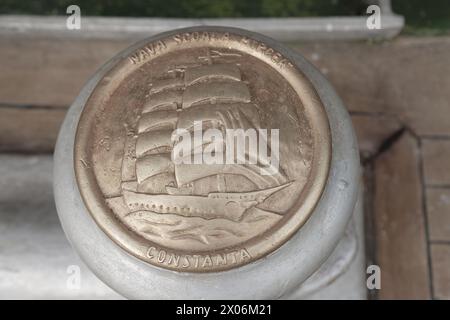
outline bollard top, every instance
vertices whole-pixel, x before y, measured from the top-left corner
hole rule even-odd
[[[316,207],[327,181],[331,158],[331,138],[328,118],[321,100],[313,85],[293,60],[266,42],[233,29],[206,27],[190,30],[183,30],[147,40],[120,57],[99,80],[86,102],[78,122],[74,146],[74,163],[76,182],[86,208],[103,232],[126,252],[154,266],[181,272],[215,272],[239,267],[266,256],[284,244],[301,228]]]
[[[359,161],[357,143],[348,113],[328,81],[300,55],[270,38],[241,29],[220,27],[195,27],[170,31],[142,41],[118,54],[97,71],[86,84],[70,108],[62,125],[55,150],[54,189],[57,211],[64,230],[73,247],[94,273],[107,284],[125,297],[147,299],[273,299],[288,294],[308,278],[331,253],[343,235],[354,208],[359,188]],[[231,163],[214,162],[232,138],[237,143],[227,151],[244,154],[230,159]],[[256,152],[251,146],[239,147],[238,140],[259,141]],[[256,158],[254,163],[233,163],[238,161]],[[227,139],[227,129],[238,136]]]

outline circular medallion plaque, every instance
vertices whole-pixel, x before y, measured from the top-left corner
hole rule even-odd
[[[320,198],[327,180],[331,157],[331,144],[329,124],[323,105],[311,83],[292,61],[265,43],[240,34],[209,27],[191,32],[182,32],[145,44],[127,56],[123,56],[99,82],[90,96],[81,115],[76,134],[74,163],[77,183],[84,202],[95,221],[110,238],[130,254],[153,265],[177,271],[208,272],[230,269],[249,263],[274,251],[290,238],[307,220]]]

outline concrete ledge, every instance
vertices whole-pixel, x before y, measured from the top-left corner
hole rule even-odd
[[[52,170],[53,164],[52,157],[48,155],[35,155],[31,156],[8,154],[0,154],[0,213],[0,299],[121,299],[123,298],[101,282],[84,264],[71,248],[63,232],[58,219],[54,203],[52,188]],[[79,288],[72,288],[67,285],[72,273],[68,272],[69,266],[79,266],[80,284]]]
[[[287,18],[223,18],[201,19],[155,18],[127,18],[105,17],[81,17],[81,30],[67,30],[66,25],[66,16],[26,16],[0,15],[0,34],[9,33],[24,33],[63,36],[65,37],[100,38],[137,38],[148,37],[166,31],[184,27],[208,25],[237,27],[264,34],[280,41],[319,40],[346,40],[377,39],[390,39],[399,34],[404,24],[404,20],[402,16],[390,14],[382,14],[381,21],[381,30],[369,30],[366,26],[366,17],[362,16],[348,17]]]

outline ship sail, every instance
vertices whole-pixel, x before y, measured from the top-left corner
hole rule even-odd
[[[246,103],[250,102],[250,93],[246,84],[242,82],[232,81],[224,82],[220,81],[218,82],[204,82],[196,83],[187,87],[183,95],[182,108],[185,109],[198,104],[207,103],[212,101],[217,102],[241,102]]]
[[[185,85],[188,86],[201,81],[218,79],[221,80],[232,80],[239,81],[241,80],[241,76],[239,68],[237,66],[229,64],[210,64],[201,66],[194,68],[190,68],[186,70],[184,75]]]
[[[196,216],[209,219],[220,217],[238,220],[247,209],[264,201],[267,197],[290,184],[284,172],[271,175],[261,175],[261,168],[268,166],[268,162],[261,158],[257,164],[224,164],[197,166],[186,164],[174,164],[171,159],[173,144],[171,137],[174,129],[179,128],[192,130],[196,121],[201,121],[211,127],[223,130],[234,128],[244,129],[260,127],[258,108],[252,101],[248,85],[242,80],[239,68],[233,64],[211,64],[187,67],[175,77],[154,81],[136,127],[135,134],[130,134],[127,140],[125,153],[133,153],[132,157],[124,159],[122,173],[122,192],[125,202],[131,211],[146,210],[158,213],[171,213],[187,216]],[[243,184],[247,184],[250,191],[243,194],[229,188],[226,180],[229,175],[240,178]],[[199,149],[191,152],[202,152],[204,145]]]

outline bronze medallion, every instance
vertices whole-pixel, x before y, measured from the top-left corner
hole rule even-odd
[[[321,101],[311,83],[293,62],[267,44],[234,31],[226,32],[222,29],[204,28],[199,31],[181,32],[147,43],[128,56],[123,56],[99,82],[86,103],[78,125],[75,144],[75,170],[77,183],[86,207],[101,229],[122,248],[138,258],[157,266],[178,271],[195,272],[219,271],[241,266],[265,256],[280,247],[304,224],[319,200],[327,179],[331,153],[330,131],[327,117]],[[237,144],[227,150],[229,132],[256,133],[258,147],[253,148],[250,133],[241,145]],[[189,139],[176,137],[175,132],[193,133],[191,152],[176,160],[173,152]],[[242,145],[244,158],[234,162],[222,161],[229,154],[238,155]],[[212,145],[216,146],[212,153],[217,162],[207,164],[205,152]],[[206,132],[219,134],[208,140]],[[266,144],[267,155],[259,154]],[[200,136],[194,128],[200,124]]]

